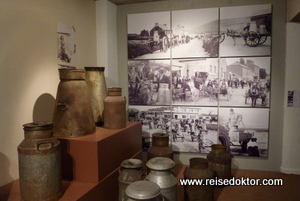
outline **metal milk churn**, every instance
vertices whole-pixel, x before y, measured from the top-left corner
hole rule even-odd
[[[195,157],[190,159],[190,164],[187,168],[184,173],[184,179],[190,179],[190,180],[194,179],[201,180],[204,184],[206,179],[211,179],[215,178],[213,173],[209,168],[207,159]],[[211,185],[188,185],[184,186],[185,197],[185,201],[213,201],[214,197],[214,187]]]
[[[173,151],[171,147],[169,145],[169,135],[166,133],[155,133],[153,134],[152,135],[152,146],[148,148],[147,153],[147,160],[148,160],[155,157],[167,157],[173,160]]]
[[[218,144],[213,144],[211,147],[211,152],[207,154],[207,158],[209,165],[210,169],[214,172],[215,176],[219,179],[231,179],[232,175],[231,174],[231,164],[232,158],[230,154],[226,152],[226,145]]]
[[[87,85],[85,81],[85,70],[73,69],[59,69],[60,78],[60,82],[58,86],[53,119],[54,132],[54,136],[59,137],[78,137],[87,135],[95,133],[95,123],[92,110],[90,99],[88,93],[88,89]]]
[[[171,96],[169,88],[169,84],[164,83],[160,83],[160,86],[158,91],[157,100],[157,104],[163,105],[167,105],[171,103]]]
[[[94,118],[96,126],[103,126],[104,120],[103,120],[104,100],[106,98],[107,94],[107,90],[105,78],[104,73],[105,67],[85,67],[86,73],[85,79],[88,87],[91,104]]]
[[[119,184],[119,201],[126,201],[128,198],[125,193],[125,191],[129,184],[139,180],[144,180],[144,179],[146,175],[146,171],[143,167],[143,162],[139,159],[128,159],[123,161],[122,160],[121,166],[119,170],[119,178],[118,176]]]
[[[126,101],[125,97],[122,96],[122,88],[118,87],[111,87],[109,88],[108,89],[108,96],[105,98],[104,103],[104,128],[111,129],[118,129],[125,128],[126,126]]]
[[[165,201],[163,197],[160,192],[162,192],[161,191],[160,187],[156,183],[149,181],[144,180],[142,181],[137,181],[130,184],[126,189],[126,195],[130,198],[125,201]]]
[[[168,158],[164,157],[157,157],[150,159],[146,164],[146,165],[150,170],[149,174],[146,176],[145,180],[148,180],[158,184],[161,190],[161,195],[164,197],[165,201],[176,201],[177,199],[177,179],[174,175],[172,169],[175,165],[174,161]]]
[[[60,143],[57,139],[53,137],[53,125],[49,122],[40,122],[36,123],[28,123],[23,125],[25,139],[19,144],[18,149],[19,174],[20,180],[20,188],[21,200],[26,201],[57,201],[63,195],[61,179],[61,152]]]

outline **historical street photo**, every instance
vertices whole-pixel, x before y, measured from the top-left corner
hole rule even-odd
[[[218,104],[218,66],[218,58],[206,58],[197,59],[182,59],[178,60],[174,59],[172,61],[172,101],[173,105],[186,105],[217,106]]]
[[[220,106],[242,107],[270,107],[271,73],[271,57],[242,57],[238,58],[220,58],[220,75],[219,96],[218,100]]]
[[[231,154],[235,156],[241,156],[264,157],[268,157],[269,118],[269,109],[235,108],[219,108],[219,139],[221,143],[226,145]]]
[[[170,47],[171,31],[170,16],[170,12],[156,12],[152,13],[148,13],[132,14],[127,15],[127,29],[128,51],[128,59],[170,59]]]
[[[142,129],[143,149],[145,150],[151,146],[151,138],[153,133],[167,133],[170,137],[170,144],[172,145],[172,149],[176,152],[208,153],[210,152],[212,144],[216,144],[218,139],[217,135],[218,129],[218,125],[217,108],[203,107],[164,107],[142,106],[130,106],[128,112],[130,121],[138,121],[142,123]]]
[[[132,60],[128,62],[128,73],[129,101],[129,105],[171,105],[171,73],[170,60]]]
[[[219,12],[219,8],[209,8],[205,9],[200,9],[184,10],[172,11],[172,37],[171,41],[172,47],[172,58],[204,57],[218,57],[219,47],[218,30]]]
[[[260,5],[239,6],[231,7],[220,7],[220,57],[245,56],[270,56],[271,54],[272,12],[272,8],[271,4],[264,4]]]

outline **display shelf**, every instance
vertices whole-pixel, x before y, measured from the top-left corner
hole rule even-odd
[[[93,134],[81,137],[71,138],[57,138],[60,140],[62,149],[62,171],[63,179],[84,181],[99,182],[118,167],[123,160],[130,158],[138,152],[141,151],[142,143],[142,130],[140,122],[129,122],[128,120],[126,128],[120,129],[107,129],[100,127],[96,127],[96,132]]]

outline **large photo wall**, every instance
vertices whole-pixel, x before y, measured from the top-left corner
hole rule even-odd
[[[271,49],[272,5],[268,4],[259,5],[183,10],[164,12],[129,14],[127,18],[128,60],[128,76],[129,120],[142,122],[143,136],[143,148],[147,149],[151,144],[151,137],[153,133],[162,132],[170,134],[170,143],[175,152],[208,153],[212,144],[221,143],[226,145],[232,155],[268,158],[269,121],[271,77]]]

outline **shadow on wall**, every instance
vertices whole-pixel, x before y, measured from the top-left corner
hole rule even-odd
[[[1,187],[1,185],[13,180],[14,179],[10,176],[9,171],[10,164],[9,160],[7,156],[0,152],[0,179],[2,184],[0,184]],[[7,184],[7,186],[6,184],[4,189],[4,187],[0,189],[0,201],[5,200],[7,198],[8,198],[11,188],[11,185]]]
[[[43,121],[52,122],[54,110],[55,104],[55,98],[50,94],[47,93],[40,95],[38,99],[36,100],[33,111],[33,122]]]

